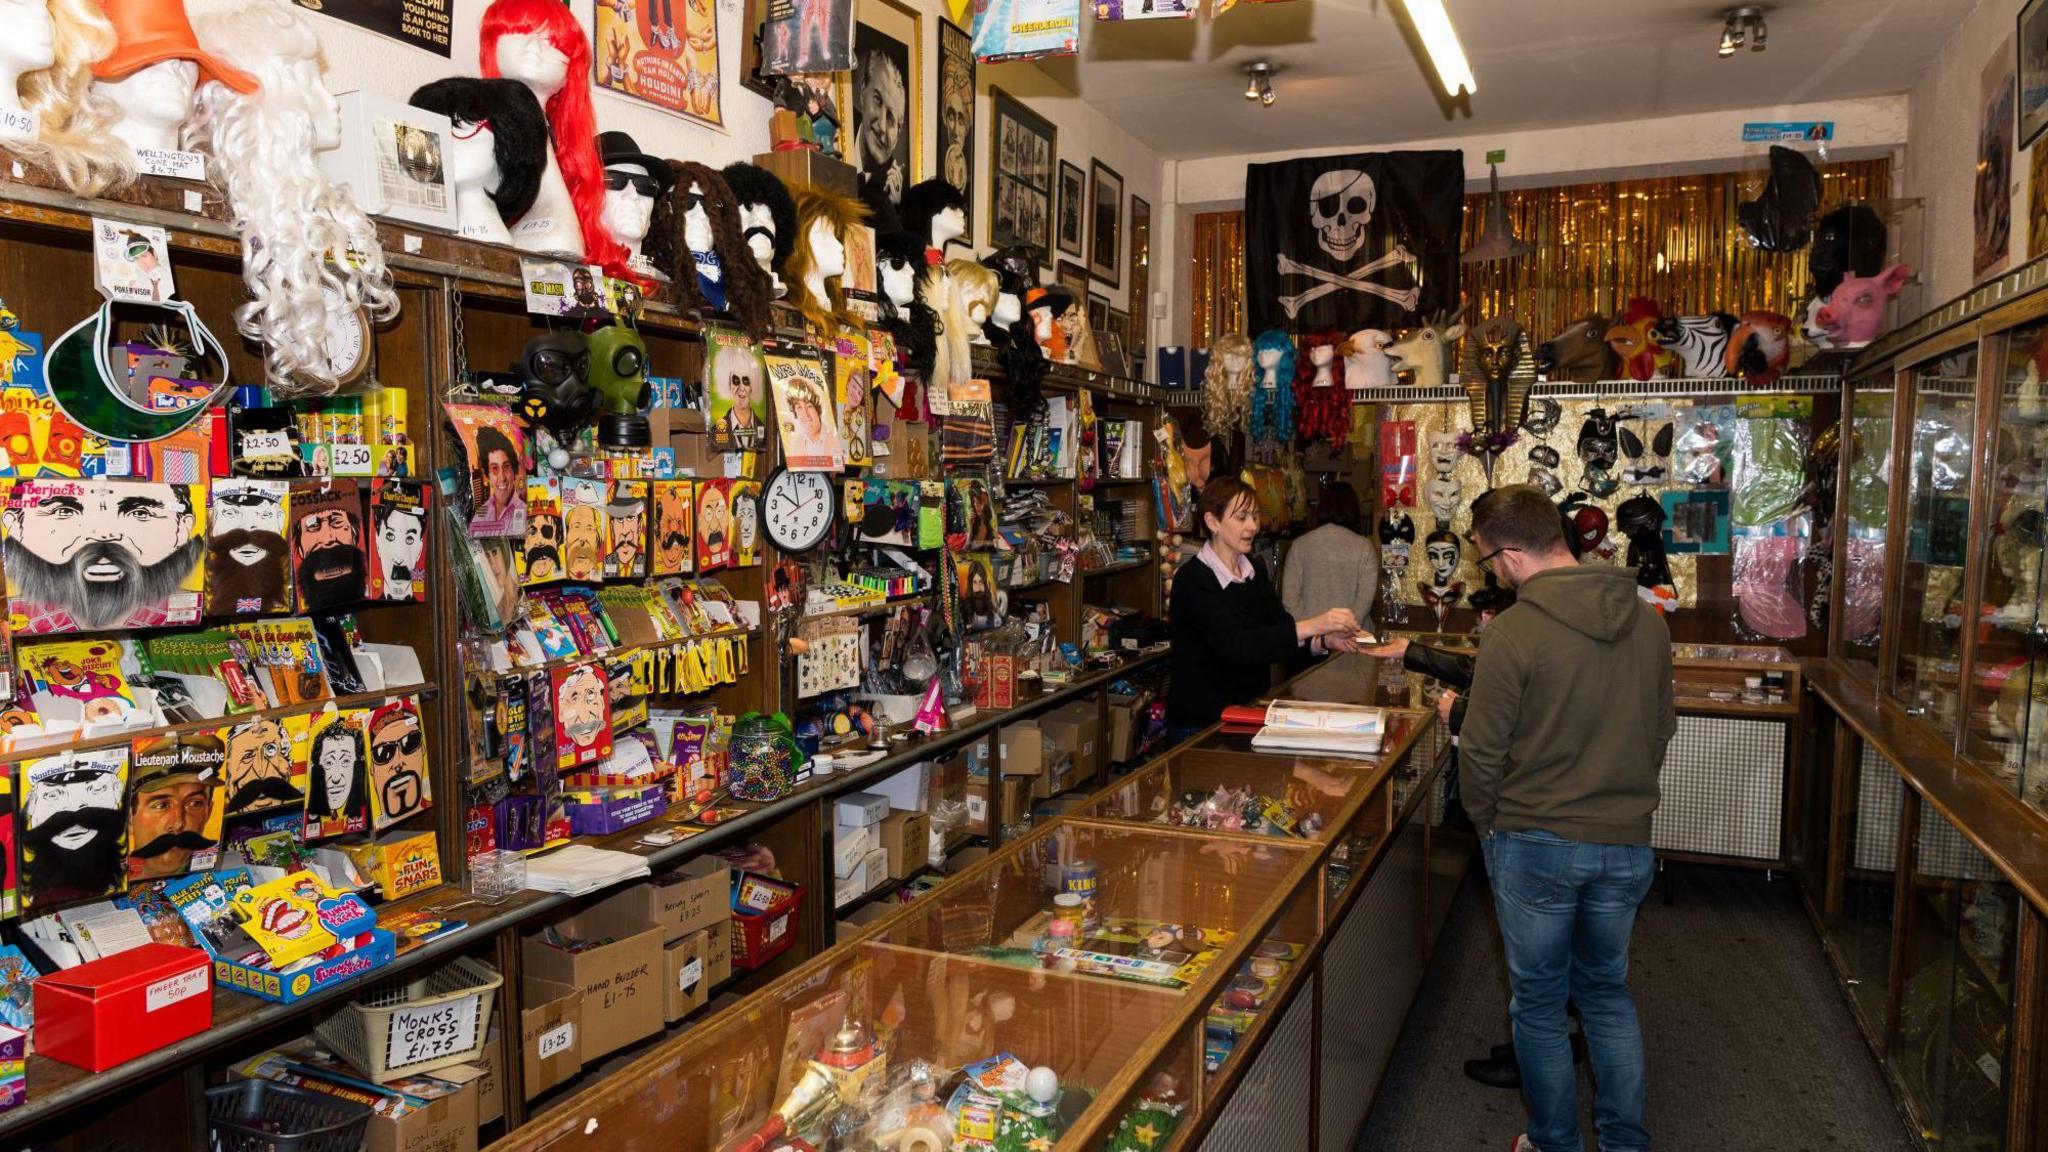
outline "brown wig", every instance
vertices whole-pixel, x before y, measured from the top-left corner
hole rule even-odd
[[[1201,491],[1197,501],[1196,522],[1205,537],[1209,534],[1208,517],[1213,516],[1220,522],[1240,500],[1248,502],[1255,511],[1258,507],[1258,496],[1252,486],[1236,476],[1225,475],[1213,478]]]
[[[828,277],[824,282],[828,300],[818,300],[811,297],[805,286],[812,260],[807,240],[813,223],[820,219],[827,221],[844,243],[854,224],[864,223],[870,212],[858,199],[812,185],[800,184],[792,188],[796,209],[796,229],[792,249],[784,265],[784,274],[789,295],[808,324],[820,335],[832,336],[840,326],[858,324],[857,319],[848,313],[839,276]]]
[[[680,309],[702,313],[709,309],[699,289],[694,261],[685,239],[685,210],[683,202],[693,184],[700,189],[725,283],[727,312],[756,341],[771,333],[773,288],[742,236],[738,201],[724,177],[716,170],[700,163],[668,160],[674,179],[670,193],[657,201],[647,243],[647,255],[656,267],[671,275]]]

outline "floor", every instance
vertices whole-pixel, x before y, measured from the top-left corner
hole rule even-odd
[[[1913,1152],[1919,1145],[1908,1137],[1877,1066],[1849,1013],[1791,881],[1744,870],[1690,866],[1677,870],[1676,904],[1667,907],[1655,891],[1638,916],[1630,971],[1649,1052],[1648,1124],[1658,1152]],[[1463,1076],[1462,1062],[1507,1039],[1506,992],[1500,945],[1481,868],[1474,866],[1457,898],[1358,1145],[1361,1152],[1505,1152],[1526,1117],[1518,1093],[1484,1087]],[[1589,1112],[1583,1124],[1587,1150],[1595,1149]],[[1582,1101],[1591,1092],[1582,1075]]]

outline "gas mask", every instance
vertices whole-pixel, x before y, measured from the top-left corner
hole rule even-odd
[[[622,324],[598,329],[587,338],[589,383],[605,402],[599,429],[599,443],[606,448],[627,449],[648,447],[652,435],[647,419],[638,411],[647,390],[646,372],[647,346],[635,330]]]
[[[551,331],[532,338],[524,348],[518,368],[522,380],[518,410],[527,423],[540,427],[561,443],[571,441],[597,414],[601,397],[585,382],[589,366],[589,352],[585,337],[574,331]]]

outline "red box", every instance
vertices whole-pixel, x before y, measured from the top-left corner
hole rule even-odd
[[[103,1071],[211,1028],[213,1017],[211,962],[204,951],[152,942],[109,957],[43,976],[33,983],[36,1053],[94,1072]]]

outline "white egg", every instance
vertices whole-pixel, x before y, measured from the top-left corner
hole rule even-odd
[[[1050,1103],[1057,1095],[1059,1084],[1057,1075],[1049,1066],[1039,1066],[1031,1069],[1027,1075],[1026,1090],[1030,1097],[1041,1103]]]

